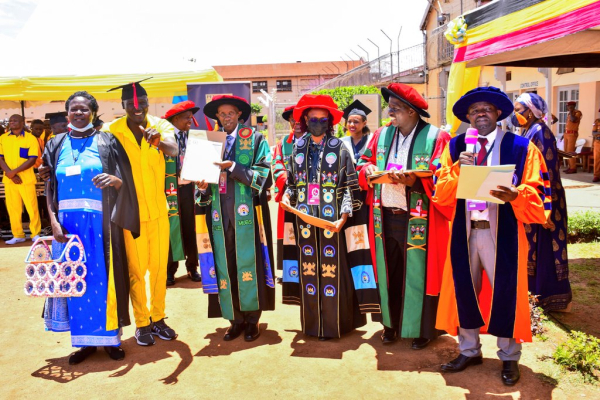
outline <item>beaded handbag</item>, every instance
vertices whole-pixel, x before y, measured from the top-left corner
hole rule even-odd
[[[26,281],[24,287],[25,294],[32,297],[81,297],[86,291],[85,277],[87,273],[85,250],[81,241],[77,235],[65,235],[69,239],[67,243],[56,242],[52,236],[41,237],[34,242],[25,260],[25,271]]]

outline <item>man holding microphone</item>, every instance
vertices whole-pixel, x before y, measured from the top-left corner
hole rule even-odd
[[[439,205],[454,207],[449,247],[438,310],[436,327],[459,337],[460,356],[440,367],[445,372],[460,372],[469,366],[483,363],[479,335],[481,328],[498,338],[498,356],[504,362],[500,377],[505,385],[515,385],[520,377],[518,365],[522,343],[532,341],[527,288],[527,259],[528,245],[523,224],[545,223],[550,207],[549,184],[544,159],[537,147],[526,139],[500,129],[495,123],[509,116],[513,111],[512,103],[506,94],[494,87],[480,87],[465,93],[453,107],[455,116],[477,130],[477,144],[470,144],[466,134],[459,135],[451,140],[441,156],[433,201]],[[455,198],[463,164],[487,166],[515,164],[515,168],[511,187],[499,186],[488,194],[504,202],[500,204]]]

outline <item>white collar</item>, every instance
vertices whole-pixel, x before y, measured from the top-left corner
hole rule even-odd
[[[232,136],[235,139],[237,137],[238,127],[239,129],[239,124],[237,124],[235,129],[231,134],[227,134],[228,136]]]
[[[498,126],[494,131],[490,132],[487,136],[478,135],[478,139],[483,138],[487,139],[489,144],[493,143],[495,140],[497,135],[500,128]]]

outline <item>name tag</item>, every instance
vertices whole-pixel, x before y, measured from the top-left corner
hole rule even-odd
[[[399,164],[389,162],[387,165],[386,170],[389,171],[394,171],[396,172],[401,171],[403,166]]]
[[[79,175],[81,174],[81,166],[79,165],[74,165],[66,168],[66,176],[70,176]]]
[[[226,173],[225,171],[220,173],[219,182],[219,193],[222,194],[226,194],[227,192],[227,171]]]
[[[307,203],[310,205],[319,205],[320,201],[320,185],[317,183],[310,183],[308,186],[308,198]]]
[[[467,200],[467,210],[470,211],[483,211],[487,208],[487,204],[485,201],[473,200]]]

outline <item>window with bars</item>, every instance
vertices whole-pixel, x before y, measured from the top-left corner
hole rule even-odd
[[[292,91],[292,81],[290,80],[278,80],[277,79],[276,84],[277,91]]]
[[[252,83],[252,91],[255,93],[260,92],[261,89],[267,91],[268,86],[267,85],[267,81],[256,81]]]

